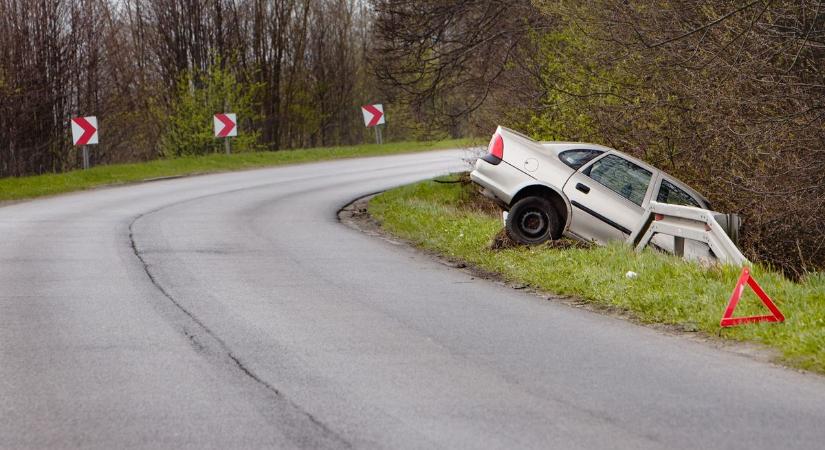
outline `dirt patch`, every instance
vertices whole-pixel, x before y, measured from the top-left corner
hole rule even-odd
[[[368,205],[370,200],[378,194],[374,194],[359,199],[354,202],[347,205],[338,212],[339,221],[350,227],[370,235],[375,236],[386,237],[390,235],[382,230],[381,224],[370,215],[368,211]]]
[[[593,247],[594,244],[575,240],[563,237],[559,239],[546,241],[546,242],[537,246],[539,248],[543,247],[547,248],[560,249],[564,250],[569,249],[585,249]],[[512,240],[503,227],[496,235],[494,235],[489,246],[490,250],[502,250],[522,246],[524,245]]]
[[[519,243],[511,239],[504,228],[494,235],[489,246],[490,250],[502,250],[516,247],[520,245]]]

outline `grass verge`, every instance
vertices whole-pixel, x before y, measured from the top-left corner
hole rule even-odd
[[[502,229],[501,218],[489,209],[480,207],[475,189],[469,184],[442,184],[428,181],[391,190],[372,199],[368,210],[386,230],[419,246],[497,274],[510,282],[525,283],[539,290],[578,297],[586,301],[627,311],[641,322],[674,325],[686,330],[716,334],[720,332],[719,322],[740,272],[736,267],[705,267],[650,250],[638,254],[619,243],[605,247],[558,249],[549,245],[490,250],[490,241]],[[768,268],[757,265],[751,270],[755,278],[777,304],[787,318],[783,324],[754,324],[722,330],[722,338],[761,343],[777,350],[784,364],[825,374],[825,273],[810,274],[797,283]],[[764,308],[751,290],[747,289],[734,315],[766,314]],[[638,278],[625,278],[626,271],[638,272]]]
[[[0,179],[0,201],[28,199],[109,185],[116,185],[163,177],[211,173],[326,160],[416,152],[459,147],[469,144],[469,140],[447,140],[434,142],[404,142],[375,145],[304,149],[269,152],[241,153],[229,155],[221,154],[156,160],[144,163],[98,166],[85,171],[81,170],[58,174],[50,174],[35,176]]]

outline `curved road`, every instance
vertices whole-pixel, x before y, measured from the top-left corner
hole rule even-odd
[[[459,150],[332,162],[187,178],[79,193],[0,207],[0,447],[5,448],[487,448],[822,448],[825,436],[825,383],[821,377],[796,373],[694,342],[515,291],[449,268],[403,246],[361,234],[338,223],[336,211],[357,196],[464,167]]]

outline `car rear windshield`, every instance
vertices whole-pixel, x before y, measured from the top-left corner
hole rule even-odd
[[[590,149],[578,149],[574,150],[569,150],[561,152],[558,156],[562,162],[575,170],[577,170],[586,164],[595,157],[603,153],[602,151]]]

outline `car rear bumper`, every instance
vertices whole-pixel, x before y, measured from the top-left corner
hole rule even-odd
[[[485,189],[484,195],[491,197],[502,203],[504,207],[508,206],[516,193],[516,189],[532,178],[504,161],[497,165],[493,165],[482,159],[478,159],[475,165],[475,169],[470,173],[471,180]]]

